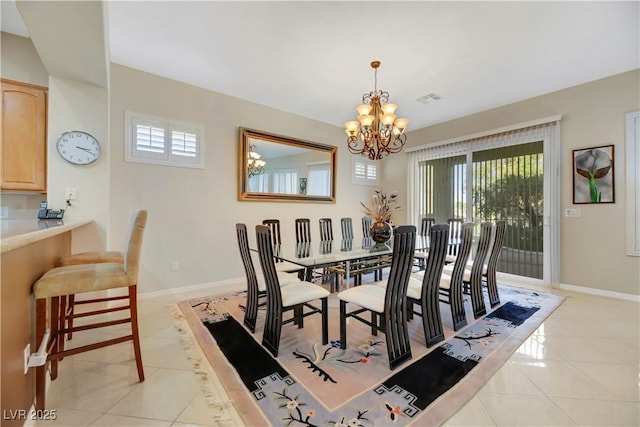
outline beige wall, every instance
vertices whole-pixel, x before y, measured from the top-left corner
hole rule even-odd
[[[640,295],[640,258],[625,255],[625,215],[626,211],[625,150],[625,113],[640,110],[640,70],[625,73],[443,123],[408,133],[407,148],[477,133],[549,116],[561,114],[561,210],[571,207],[581,208],[581,218],[561,217],[560,254],[560,284],[573,285],[635,295]],[[615,203],[598,205],[572,205],[571,153],[575,148],[615,144]],[[385,160],[383,166],[383,188],[389,191],[398,189],[400,196],[400,204],[406,206],[407,188],[406,175],[407,155],[395,155]]]
[[[369,199],[372,188],[351,184],[351,156],[345,148],[343,129],[322,123],[114,64],[111,68],[111,131],[110,206],[113,214],[109,229],[114,239],[124,236],[127,226],[119,212],[142,208],[150,210],[143,251],[140,285],[142,293],[240,277],[244,275],[238,251],[235,230],[235,222],[245,222],[250,230],[250,242],[254,241],[253,227],[267,217],[281,219],[283,241],[295,241],[294,218],[307,217],[312,220],[313,240],[320,240],[317,221],[321,216],[334,218],[334,233],[339,233],[339,218],[350,215],[357,222],[362,215],[359,202]],[[237,154],[240,126],[315,142],[338,146],[337,167],[337,200],[336,204],[312,203],[252,202],[237,200]],[[124,162],[125,114],[126,110],[199,124],[204,127],[205,169],[192,169]],[[181,263],[179,272],[169,271],[172,260]]]

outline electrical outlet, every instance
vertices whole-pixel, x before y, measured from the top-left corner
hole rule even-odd
[[[177,261],[173,261],[172,263],[171,261],[170,269],[172,272],[176,272],[179,271],[179,262]]]
[[[65,188],[65,200],[75,200],[77,199],[77,195],[76,190],[75,188]]]
[[[0,218],[3,219],[7,219],[9,214],[9,207],[3,206],[4,207],[0,207]]]
[[[24,374],[28,374],[27,373],[29,369],[29,359],[31,355],[30,346],[28,343],[24,350]]]

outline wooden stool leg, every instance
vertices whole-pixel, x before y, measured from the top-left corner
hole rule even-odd
[[[68,308],[65,316],[67,321],[66,323],[68,328],[67,339],[70,340],[72,339],[72,331],[74,319],[73,316],[74,316],[75,296],[74,294],[68,296]]]
[[[138,374],[140,383],[145,380],[144,374],[139,337],[138,319],[137,314],[137,285],[129,286],[129,296],[131,323],[134,352]]]
[[[59,326],[60,318],[59,320],[60,310],[60,297],[51,297],[50,321],[51,335],[50,341],[51,345],[49,354],[52,356],[59,352]],[[51,380],[57,379],[58,371],[58,359],[52,357],[51,362]]]
[[[47,308],[47,300],[44,298],[36,300],[36,329],[35,333],[36,341],[36,346],[39,346],[44,336],[46,328]],[[41,411],[45,409],[45,398],[46,376],[46,362],[45,365],[36,367],[35,378],[36,376],[36,384],[35,407],[37,411]]]

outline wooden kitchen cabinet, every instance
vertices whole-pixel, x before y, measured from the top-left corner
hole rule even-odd
[[[2,99],[0,118],[0,189],[10,191],[23,191],[46,192],[46,137],[47,119],[46,115],[47,107],[47,88],[4,79],[0,79]]]

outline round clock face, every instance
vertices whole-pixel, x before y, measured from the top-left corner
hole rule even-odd
[[[57,150],[60,156],[71,163],[81,165],[89,164],[95,161],[100,157],[101,149],[97,140],[91,135],[85,132],[79,131],[70,131],[62,134],[57,141]]]

